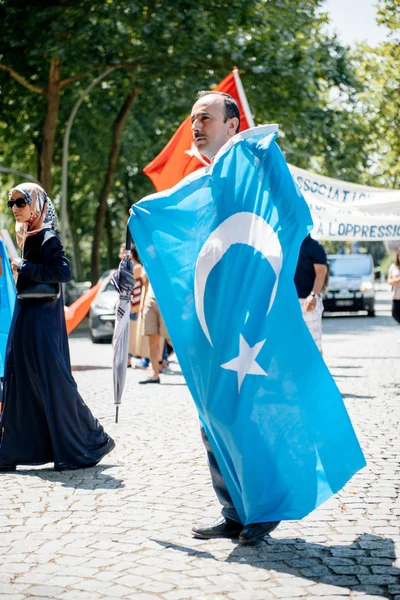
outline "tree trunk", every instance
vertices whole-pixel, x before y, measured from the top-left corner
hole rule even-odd
[[[134,88],[127,97],[121,109],[114,122],[113,129],[112,142],[107,171],[100,196],[96,214],[92,247],[91,266],[91,279],[93,286],[99,278],[99,268],[100,266],[99,253],[103,230],[108,196],[110,195],[114,179],[120,147],[120,139],[123,128],[129,113],[139,89]]]
[[[82,281],[82,267],[80,253],[79,241],[79,237],[76,230],[76,226],[74,212],[72,208],[71,202],[67,202],[67,210],[69,229],[70,236],[72,248],[72,254],[73,274],[75,281],[79,282]]]
[[[114,268],[118,260],[114,253],[113,243],[112,226],[112,220],[110,207],[107,205],[105,217],[105,227],[107,246],[107,268],[111,269]]]
[[[39,181],[49,196],[51,195],[52,187],[52,175],[51,170],[52,166],[55,140],[60,101],[60,94],[61,88],[60,84],[61,60],[57,57],[51,58],[48,87],[46,91],[47,107],[47,113],[43,128],[43,141],[40,156],[40,164]]]

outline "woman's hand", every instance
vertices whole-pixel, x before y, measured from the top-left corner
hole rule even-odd
[[[400,278],[389,277],[387,283],[390,285],[395,286],[400,285]]]
[[[17,273],[18,272],[17,270],[19,265],[22,261],[22,259],[21,258],[17,258],[12,260],[11,265],[13,273]]]

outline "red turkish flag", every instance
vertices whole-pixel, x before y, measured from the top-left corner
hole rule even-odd
[[[142,170],[152,181],[157,191],[161,191],[172,187],[187,175],[208,164],[208,160],[200,154],[194,143],[192,134],[190,117],[187,117],[182,123],[167,144],[155,159]],[[230,94],[237,102],[240,113],[240,132],[254,126],[254,125],[238,71],[235,67],[232,72],[212,90]]]

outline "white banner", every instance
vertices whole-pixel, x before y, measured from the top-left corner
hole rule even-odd
[[[290,165],[288,166],[310,208],[314,222],[313,237],[320,240],[347,241],[400,241],[400,192],[355,184],[318,175]]]
[[[358,210],[354,210],[341,208],[333,208],[326,204],[313,202],[309,204],[314,224],[312,234],[316,239],[323,240],[332,240],[337,241],[341,240],[354,241],[400,241],[400,214],[370,213]]]

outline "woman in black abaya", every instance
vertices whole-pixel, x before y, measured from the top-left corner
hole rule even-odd
[[[36,465],[53,462],[56,470],[76,469],[93,466],[114,448],[115,444],[92,414],[77,391],[76,381],[72,378],[62,295],[57,299],[45,299],[37,300],[17,299],[6,351],[3,396],[3,410],[0,420],[0,471],[13,471],[17,465]],[[71,280],[71,269],[56,231],[57,219],[52,203],[41,186],[25,182],[9,192],[9,205],[16,220],[17,243],[22,250],[23,259],[15,259],[12,264],[13,270],[18,273],[17,292],[36,283],[62,283]]]

